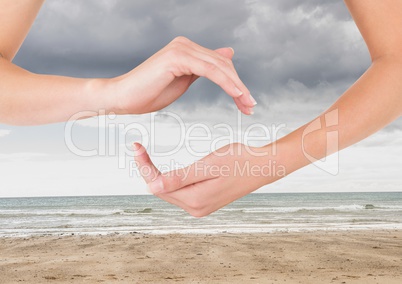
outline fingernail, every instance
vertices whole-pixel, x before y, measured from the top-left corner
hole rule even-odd
[[[140,149],[140,145],[138,143],[134,143],[133,146],[134,151],[138,151]]]
[[[243,94],[243,92],[239,89],[236,87],[235,88],[235,92],[237,93],[238,97],[242,96]]]
[[[138,143],[134,143],[133,146],[134,154],[135,156],[139,156],[141,153],[138,151],[142,148],[141,147]]]
[[[257,101],[254,99],[252,95],[250,95],[250,98],[254,106],[257,105]]]
[[[250,115],[254,115],[254,110],[253,109],[249,109],[249,111]]]
[[[233,56],[235,53],[235,52],[233,48],[232,47],[228,47],[232,50]]]
[[[153,194],[157,194],[162,192],[164,191],[164,187],[163,182],[159,177],[153,181],[152,182],[148,184],[149,189]]]

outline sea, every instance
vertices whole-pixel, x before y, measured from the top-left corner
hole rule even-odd
[[[402,192],[382,192],[378,193],[277,193],[251,194],[204,218],[194,218],[182,210],[151,195],[116,196],[59,197],[13,198],[0,198],[0,237],[23,237],[39,235],[81,235],[132,234],[136,233],[149,234],[201,234],[236,233],[293,232],[327,230],[397,230],[402,229]]]

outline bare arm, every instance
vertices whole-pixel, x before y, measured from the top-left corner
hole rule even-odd
[[[285,149],[281,152],[291,151],[291,156],[286,156],[282,158],[289,165],[289,169],[295,170],[310,163],[305,157],[304,152],[311,153],[319,159],[331,153],[327,153],[327,131],[337,131],[339,135],[339,151],[367,137],[381,129],[399,117],[402,113],[402,29],[402,2],[389,0],[380,1],[370,0],[347,0],[346,3],[367,44],[372,60],[371,66],[359,80],[341,96],[339,100],[323,114],[319,118],[324,124],[328,123],[325,119],[325,115],[330,112],[337,111],[339,120],[331,129],[322,129],[322,131],[316,131],[305,137],[304,150],[300,144],[303,134],[310,123],[297,130],[280,141],[279,145]],[[298,157],[294,161],[292,157]]]
[[[2,58],[12,61],[18,51],[30,29],[44,1],[45,0],[15,0],[11,1],[5,0],[0,0],[1,9],[0,10],[0,53]]]
[[[141,146],[136,144],[136,160],[140,167],[151,167],[154,173],[144,178],[153,192],[161,198],[179,206],[195,216],[204,216],[264,185],[271,183],[315,161],[351,145],[369,136],[387,125],[402,114],[402,1],[384,0],[347,0],[346,3],[367,44],[372,58],[372,64],[362,77],[350,88],[325,112],[316,119],[274,143],[261,148],[249,148],[240,144],[229,145],[208,156],[197,163],[198,167],[203,166],[206,171],[196,171],[194,165],[183,170],[162,174],[158,172]],[[274,172],[268,175],[264,174],[264,168],[270,161],[283,166],[287,172]],[[238,166],[243,167],[247,164],[260,170],[257,176],[255,171],[241,175],[234,169]],[[210,171],[211,165],[217,165],[222,171]],[[217,154],[227,151],[232,148],[231,153],[221,157]],[[223,171],[228,165],[231,170],[228,174]],[[260,157],[255,154],[266,153]],[[335,136],[327,135],[335,132]]]
[[[13,64],[12,61],[28,32],[44,0],[0,0],[0,123],[20,125],[32,125],[65,121],[75,114],[82,111],[97,111],[101,109],[107,112],[114,112],[118,114],[138,114],[155,111],[165,107],[181,96],[194,81],[200,76],[206,77],[220,86],[233,98],[241,111],[246,114],[251,114],[254,102],[248,90],[238,77],[231,60],[233,52],[229,47],[213,51],[202,47],[185,38],[179,37],[142,64],[128,73],[115,78],[105,79],[86,79],[34,74]]]

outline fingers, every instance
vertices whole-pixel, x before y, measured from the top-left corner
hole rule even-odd
[[[192,165],[188,167],[164,173],[158,176],[155,181],[152,181],[149,185],[151,192],[155,194],[167,193],[179,190],[180,189],[200,182],[217,178],[218,176],[214,174],[203,166],[202,162],[197,162]]]
[[[172,71],[175,77],[180,77],[184,75],[195,75],[206,78],[218,85],[227,93],[234,98],[242,96],[244,92],[237,87],[239,79],[233,79],[234,76],[228,65],[219,59],[214,58],[216,55],[211,58],[190,49],[188,49],[184,51],[172,51],[173,54],[169,56],[169,59],[174,61],[174,66],[171,71]]]
[[[225,57],[229,59],[232,59],[234,55],[234,49],[229,47],[225,47],[227,48],[223,48],[217,49],[214,51]]]
[[[214,179],[198,182],[200,183],[193,184],[176,191],[164,194],[156,195],[160,198],[168,202],[180,207],[186,211],[191,215],[195,217],[203,217],[210,214],[230,202],[233,198],[227,198],[232,195],[225,191],[221,179]]]
[[[170,51],[168,58],[170,59],[173,67],[170,71],[177,77],[185,75],[193,75],[205,77],[221,87],[225,92],[234,98],[239,98],[238,103],[243,106],[239,109],[246,114],[251,114],[245,110],[255,107],[256,102],[245,85],[241,80],[238,75],[231,60],[233,56],[233,50],[230,48],[224,48],[213,51],[196,44],[187,39],[182,37],[179,37],[172,41],[167,50]]]
[[[253,115],[254,113],[254,112],[253,108],[248,107],[246,106],[241,102],[240,98],[234,98],[234,101],[239,110],[243,113],[247,115]]]
[[[142,176],[148,185],[150,191],[154,194],[162,194],[172,192],[184,187],[203,181],[213,179],[218,177],[218,175],[214,175],[214,173],[206,170],[202,161],[197,162],[188,167],[168,172],[162,174],[155,166],[150,159],[150,158],[144,147],[140,143],[136,143],[132,146],[135,152],[135,159],[138,168]]]
[[[239,89],[233,83],[233,82],[222,69],[217,67],[211,63],[201,60],[196,59],[192,57],[189,57],[185,60],[191,64],[192,64],[188,72],[207,78],[218,85],[230,95],[234,98],[240,111],[241,111],[245,114],[249,115],[253,113],[252,110],[256,103],[254,99],[250,95],[246,95]]]
[[[163,200],[179,207],[186,211],[195,217],[202,217],[200,216],[196,216],[195,212],[192,210],[195,210],[197,205],[196,203],[198,198],[197,194],[195,194],[195,188],[199,186],[197,185],[199,184],[188,186],[184,188],[173,192],[161,194],[156,194],[156,196]]]
[[[255,99],[249,93],[249,96],[245,96],[243,95],[237,98],[234,98],[236,104],[241,112],[251,115],[254,114],[253,107],[258,104],[257,103]],[[228,47],[229,48],[223,48],[215,50],[216,52],[229,59],[232,59],[234,54],[234,50],[232,48]],[[232,63],[233,69],[233,70],[237,75],[237,72]]]

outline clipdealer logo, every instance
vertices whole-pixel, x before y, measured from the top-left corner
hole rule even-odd
[[[337,175],[339,172],[339,131],[336,129],[339,124],[339,113],[337,108],[325,114],[323,118],[318,118],[311,122],[304,130],[302,136],[302,150],[305,157],[314,165],[320,169],[332,175]],[[312,154],[307,151],[306,141],[310,135],[315,134],[320,131],[325,133],[326,143],[326,147],[324,155],[323,154],[324,158],[320,159],[315,158]]]

